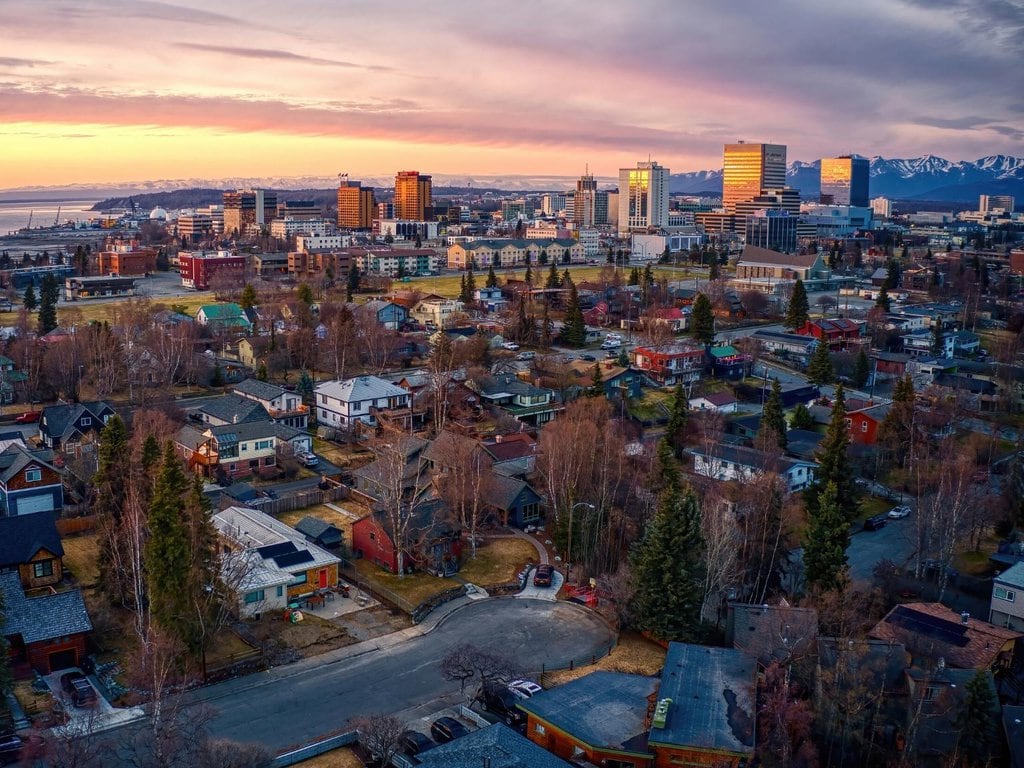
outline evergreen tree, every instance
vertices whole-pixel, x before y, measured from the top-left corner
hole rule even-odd
[[[628,285],[633,286],[638,286],[640,283],[640,271],[637,266],[633,266],[630,273],[628,281]]]
[[[261,361],[257,369],[256,376],[257,380],[266,382],[268,379],[268,372],[267,367],[265,361]]]
[[[486,288],[494,288],[498,287],[498,279],[495,273],[493,265],[491,265],[488,270],[488,273],[485,285]]]
[[[460,278],[460,284],[459,301],[461,301],[465,304],[467,304],[466,298],[467,294],[465,274],[463,273]]]
[[[845,517],[838,499],[838,491],[834,482],[828,482],[818,494],[816,508],[810,516],[804,543],[804,565],[806,578],[809,585],[825,591],[842,588],[846,582],[847,570],[847,558],[846,551],[849,544],[849,520]]]
[[[886,312],[889,312],[891,307],[891,302],[888,291],[887,285],[884,282],[880,289],[876,302],[876,306]]]
[[[59,290],[56,280],[51,274],[47,274],[43,279],[41,286],[38,319],[38,331],[40,335],[44,335],[57,327],[57,303]]]
[[[806,506],[809,514],[816,513],[820,496],[829,483],[834,485],[837,492],[837,502],[847,524],[856,519],[859,506],[858,494],[848,462],[847,451],[849,443],[849,436],[846,421],[845,396],[843,388],[841,384],[836,387],[830,421],[824,438],[819,448],[819,463],[814,482],[805,494]]]
[[[861,346],[857,358],[853,378],[853,382],[856,387],[860,389],[864,388],[869,382],[872,370],[871,363],[863,346]]]
[[[771,390],[764,403],[759,428],[758,437],[764,440],[767,434],[771,433],[775,442],[779,448],[783,449],[787,447],[786,425],[781,396],[781,386],[779,381],[776,377],[773,381]]]
[[[562,272],[562,287],[567,288],[574,283],[570,271],[567,269]]]
[[[359,289],[361,277],[359,269],[356,264],[352,264],[349,270],[346,285],[346,299],[349,303],[352,301],[353,294]]]
[[[899,265],[895,259],[889,259],[887,266],[887,274],[886,281],[889,288],[895,289],[899,287],[901,283],[901,271]]]
[[[476,285],[474,272],[471,266],[466,272],[466,291],[468,298],[463,302],[468,305],[475,301],[475,294],[477,287]]]
[[[125,502],[131,469],[130,462],[131,453],[125,424],[119,415],[113,415],[101,431],[97,455],[97,470],[92,480],[96,493],[93,510],[100,522],[99,528],[108,533],[100,537],[98,561],[98,585],[101,592],[114,604],[129,605],[130,594],[117,550],[121,540],[120,529],[125,509]]]
[[[569,290],[569,295],[564,323],[561,336],[564,342],[570,346],[581,347],[586,344],[586,329],[576,286],[571,284]]]
[[[296,386],[296,391],[304,401],[308,402],[312,401],[314,388],[312,379],[306,370],[302,370]]]
[[[158,440],[155,435],[151,434],[145,438],[141,451],[140,460],[140,464],[143,471],[148,474],[155,468],[161,458],[161,451]]]
[[[786,315],[785,326],[790,329],[797,329],[805,325],[809,317],[809,302],[804,284],[801,279],[797,279],[794,284]]]
[[[681,382],[676,384],[673,392],[672,403],[666,428],[665,435],[673,449],[677,458],[681,456],[682,449],[685,445],[686,429],[689,412],[688,399]]]
[[[720,265],[716,256],[711,262],[709,266],[709,280],[716,280],[720,279],[721,275],[720,270]]]
[[[148,517],[149,538],[145,545],[145,562],[151,615],[157,625],[174,636],[181,637],[181,624],[189,619],[188,593],[190,553],[189,548],[190,543],[185,517],[185,494],[190,487],[172,443],[167,441],[158,473]]]
[[[26,310],[30,312],[34,311],[38,304],[33,284],[29,283],[25,290],[23,298],[23,304]]]
[[[691,334],[696,340],[705,345],[711,344],[715,336],[715,324],[712,306],[709,298],[704,293],[698,293],[693,304],[690,325]]]
[[[834,371],[827,343],[825,340],[819,340],[809,361],[806,373],[808,380],[812,383],[820,385],[832,383],[834,376]]]
[[[808,408],[802,403],[798,403],[794,410],[790,422],[791,429],[808,430],[813,430],[815,427],[814,419]]]
[[[258,297],[255,289],[251,283],[246,283],[241,294],[239,302],[240,307],[245,310],[252,309],[257,303]]]
[[[633,604],[636,628],[663,640],[691,642],[698,640],[702,594],[703,572],[701,561],[703,546],[699,508],[695,494],[689,487],[681,489],[676,461],[669,443],[663,439],[658,448],[663,486],[657,511],[646,527],[643,536],[632,552],[631,564],[636,586]]]
[[[526,299],[523,295],[518,302],[518,319],[516,333],[519,342],[527,344],[532,343],[536,334],[533,319],[527,312],[526,307]]]
[[[561,285],[561,283],[556,266],[553,262],[550,266],[549,272],[545,286],[546,289],[558,289]]]
[[[524,281],[528,286],[532,286],[533,282],[533,276],[532,269],[529,262],[527,262],[526,270],[524,274]]]
[[[609,246],[606,259],[606,263],[611,264],[615,264],[615,254],[613,246]]]
[[[945,355],[944,330],[943,324],[940,318],[936,317],[933,322],[932,329],[932,337],[931,350],[933,354],[940,357]]]
[[[203,491],[202,482],[198,476],[193,478],[190,488],[184,501],[184,525],[188,543],[189,556],[186,593],[191,610],[187,611],[179,627],[179,635],[193,656],[198,658],[211,638],[210,629],[215,620],[216,601],[209,599],[210,595],[225,595],[225,589],[219,588],[220,576],[217,533],[212,521],[212,505]]]
[[[901,251],[901,259],[905,261],[909,259],[909,247],[906,245],[904,245]]]
[[[604,381],[599,363],[595,362],[592,371],[591,385],[587,391],[586,396],[594,398],[604,396]]]
[[[400,261],[397,268],[396,277],[400,280],[406,277],[406,272],[405,265],[404,261]]]
[[[210,382],[210,386],[217,388],[218,387],[223,387],[225,383],[223,371],[218,362],[214,367],[211,373]]]
[[[314,298],[313,292],[310,286],[305,283],[301,283],[297,288],[296,294],[297,300],[310,307],[313,304]]]
[[[962,709],[958,715],[956,724],[960,732],[960,751],[965,757],[969,765],[986,765],[991,755],[997,736],[997,714],[1000,710],[991,674],[988,670],[978,670],[965,686],[966,694]]]

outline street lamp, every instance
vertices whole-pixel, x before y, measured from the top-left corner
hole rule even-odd
[[[568,581],[571,571],[571,554],[574,510],[578,507],[584,507],[588,508],[592,511],[596,509],[595,505],[585,502],[577,502],[570,507],[566,557],[566,576]]]

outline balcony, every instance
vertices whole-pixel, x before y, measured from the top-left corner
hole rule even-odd
[[[272,419],[276,419],[294,416],[308,415],[310,407],[304,404],[299,404],[298,406],[290,410],[280,409],[268,409],[270,415]]]

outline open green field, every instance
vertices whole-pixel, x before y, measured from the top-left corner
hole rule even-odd
[[[63,327],[69,320],[75,323],[113,321],[115,308],[122,308],[128,299],[122,299],[91,303],[85,301],[59,305],[57,313],[59,322]],[[155,310],[179,306],[185,309],[186,314],[194,316],[201,305],[217,302],[212,292],[190,294],[186,296],[162,298],[158,297],[150,301]],[[9,312],[0,312],[0,326],[14,326],[17,322],[18,314],[17,310]],[[33,313],[32,321],[34,325],[35,317]]]

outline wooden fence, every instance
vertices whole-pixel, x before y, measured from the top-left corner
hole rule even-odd
[[[265,500],[258,504],[258,509],[268,514],[275,516],[292,511],[329,502],[341,501],[348,498],[348,489],[343,486],[336,486],[324,490],[316,488],[305,491],[299,491],[282,495],[278,498]]]
[[[80,516],[82,517],[60,518],[55,521],[56,528],[61,537],[79,534],[93,529],[97,522],[96,516]]]

